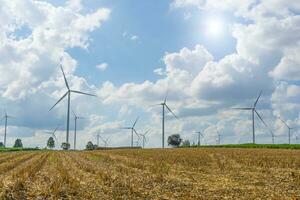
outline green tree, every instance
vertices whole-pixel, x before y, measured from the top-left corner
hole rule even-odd
[[[15,142],[14,147],[17,148],[22,148],[23,147],[22,140],[20,139],[16,139]]]
[[[3,142],[0,142],[0,148],[3,148],[4,146]]]
[[[48,141],[47,142],[47,147],[51,149],[53,149],[55,146],[55,142],[53,138],[54,137],[49,137]]]
[[[86,150],[94,150],[94,146],[92,142],[90,141],[89,141],[86,146]]]
[[[180,136],[180,134],[174,134],[168,137],[168,145],[175,147],[179,147],[182,141],[182,140]]]
[[[70,144],[65,142],[63,142],[61,146],[62,149],[65,150],[69,150],[70,148]]]

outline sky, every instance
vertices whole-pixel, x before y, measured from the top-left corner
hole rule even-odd
[[[242,1],[224,0],[168,0],[162,1],[118,0],[73,0],[65,1],[51,0],[47,1],[27,0],[0,0],[0,73],[0,109],[2,116],[5,112],[14,117],[8,120],[7,146],[12,146],[16,138],[21,138],[25,147],[44,147],[49,136],[46,132],[59,127],[56,135],[60,144],[65,141],[67,105],[66,99],[60,102],[53,110],[49,110],[67,90],[59,66],[64,68],[69,85],[73,89],[98,95],[94,97],[75,94],[71,94],[71,109],[78,115],[84,117],[78,121],[77,147],[83,149],[88,141],[96,142],[96,134],[100,133],[104,139],[109,139],[109,146],[130,146],[130,132],[119,127],[130,126],[139,115],[136,131],[141,134],[149,130],[145,147],[152,148],[161,147],[161,106],[157,106],[167,95],[167,104],[179,118],[175,118],[167,111],[165,126],[166,138],[172,134],[180,134],[183,139],[196,143],[197,137],[196,131],[201,131],[203,135],[202,142],[206,144],[216,144],[217,133],[221,133],[221,143],[248,143],[252,141],[252,120],[250,111],[232,109],[239,107],[251,107],[262,89],[262,95],[257,105],[257,111],[266,123],[267,127],[255,116],[256,143],[272,143],[271,131],[275,134],[275,143],[288,143],[288,131],[281,118],[293,129],[291,142],[298,143],[296,136],[300,137],[300,59],[297,55],[300,49],[300,2],[292,0],[246,0]],[[70,126],[71,149],[73,146],[74,119],[71,115]],[[0,141],[4,140],[4,121],[1,120]],[[133,140],[141,145],[136,135]]]

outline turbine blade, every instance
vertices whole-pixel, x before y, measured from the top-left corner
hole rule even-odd
[[[232,109],[239,110],[252,110],[252,108],[247,107],[243,107],[241,108],[234,108]]]
[[[262,94],[262,90],[261,90],[259,95],[254,104],[254,108],[255,108]]]
[[[132,127],[122,127],[119,129],[132,129]]]
[[[69,91],[70,89],[66,78],[62,65],[60,65],[61,70],[63,74],[64,79],[66,87],[67,87]]]
[[[289,128],[290,128],[286,122],[280,118],[279,119]]]
[[[57,140],[56,136],[54,135],[56,134],[53,134],[54,140],[55,138],[56,143],[58,143]]]
[[[96,95],[91,94],[79,91],[73,90],[70,91],[72,92],[85,95],[92,96],[96,97]]]
[[[138,137],[139,139],[140,137],[136,130],[133,128],[133,130]]]
[[[59,127],[60,126],[58,126],[54,129],[53,134],[55,134],[55,133]]]
[[[151,130],[147,130],[143,135],[143,136],[147,135],[150,131]]]
[[[169,89],[168,87],[166,94],[164,102],[165,104],[167,102],[168,92],[169,94]]]
[[[49,111],[51,111],[59,102],[65,98],[65,97],[69,92],[69,91],[65,93],[54,105],[54,107],[53,105]]]
[[[255,112],[260,119],[267,128],[268,126],[259,114],[255,109]]]
[[[165,105],[167,108],[172,114],[177,120],[178,118],[174,113],[168,106],[166,103]]]
[[[133,128],[134,128],[139,119],[139,118],[138,116],[134,123],[132,127]]]

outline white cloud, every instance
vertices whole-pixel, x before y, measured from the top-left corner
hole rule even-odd
[[[129,38],[134,41],[135,41],[139,39],[140,38],[136,35],[133,35]]]
[[[108,64],[104,62],[105,63],[103,63],[96,65],[96,68],[100,70],[101,71],[105,71],[108,67],[109,65]]]

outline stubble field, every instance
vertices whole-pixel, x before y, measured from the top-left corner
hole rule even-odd
[[[88,151],[67,152],[57,151],[13,152],[0,154],[0,199],[300,199],[300,150],[250,149],[194,149],[178,149],[126,150]]]

